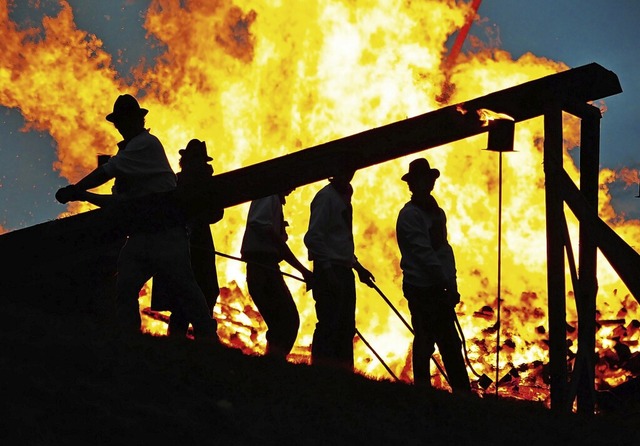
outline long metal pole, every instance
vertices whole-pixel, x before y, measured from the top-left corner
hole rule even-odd
[[[497,309],[496,332],[496,367],[495,390],[496,398],[498,395],[500,377],[499,373],[500,369],[500,340],[501,318],[501,280],[502,230],[502,191],[503,179],[502,175],[503,169],[503,152],[500,150],[499,157],[499,182],[498,205],[498,229],[497,266],[498,270],[497,275]]]
[[[356,333],[367,347],[369,348],[376,358],[380,361],[383,366],[392,377],[396,380],[398,380],[398,378],[389,367],[383,359],[366,339],[356,327]],[[242,258],[223,253],[218,251],[214,251],[216,255],[245,263],[249,263],[248,261]],[[282,271],[278,269],[277,271],[283,275],[305,283],[307,283],[305,279]],[[259,264],[252,261],[252,263],[268,268],[268,266]]]

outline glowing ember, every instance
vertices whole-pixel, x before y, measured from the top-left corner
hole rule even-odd
[[[114,153],[118,134],[104,118],[119,93],[134,93],[148,110],[147,125],[164,143],[176,172],[179,151],[192,137],[207,141],[217,174],[439,108],[437,97],[446,78],[442,71],[447,38],[464,25],[470,7],[451,1],[396,2],[389,0],[346,2],[311,0],[300,2],[257,1],[220,2],[157,0],[152,2],[145,20],[148,33],[167,49],[157,61],[139,66],[130,85],[118,76],[99,39],[77,28],[71,7],[63,0],[61,13],[42,22],[42,29],[21,30],[9,20],[7,1],[0,1],[1,50],[0,71],[0,104],[19,108],[31,128],[48,131],[56,141],[59,161],[53,167],[73,183],[95,166],[97,153]],[[497,155],[483,150],[484,137],[475,137],[429,151],[426,155],[442,175],[434,193],[449,216],[449,237],[456,254],[462,304],[457,308],[473,367],[479,373],[494,376],[496,296],[501,294],[501,368],[505,382],[501,391],[528,399],[545,399],[547,391],[544,368],[547,356],[545,213],[542,159],[543,122],[536,119],[517,124],[514,143],[518,151],[505,157],[502,227],[502,288],[498,294],[496,265],[498,188]],[[374,273],[379,287],[401,313],[409,316],[401,290],[401,274],[394,230],[397,213],[410,196],[400,177],[414,156],[358,171],[354,179],[354,230],[359,260]],[[598,258],[598,304],[601,320],[618,320],[615,326],[602,325],[598,335],[598,386],[613,385],[632,373],[622,368],[625,345],[630,356],[638,353],[638,305],[603,257]],[[449,103],[458,103],[567,69],[564,64],[527,54],[516,60],[499,49],[484,49],[476,54],[461,54],[446,76],[456,88],[450,91]],[[246,291],[243,263],[218,257],[219,281],[224,288],[215,311],[224,341],[247,352],[262,353],[265,328]],[[358,285],[357,327],[399,378],[410,381],[410,332],[374,290]],[[288,198],[284,211],[289,222],[290,246],[301,259],[307,255],[301,239],[307,227],[309,202],[324,182],[296,189]],[[217,250],[238,256],[247,210],[247,204],[227,209],[223,221],[211,227]],[[291,360],[305,361],[315,322],[313,301],[300,282],[289,281],[301,315],[301,328]],[[607,186],[617,173],[603,170],[600,181],[599,212],[631,246],[640,246],[639,224],[614,215]],[[579,145],[579,121],[566,115],[564,167],[576,182],[580,174],[568,151]],[[374,377],[388,378],[387,372],[361,342],[356,343],[357,369]],[[147,331],[164,334],[165,323],[145,315]],[[573,299],[566,300],[569,321],[577,318]],[[70,215],[90,209],[87,204],[71,204]],[[578,237],[576,220],[568,217],[572,238]],[[142,306],[148,306],[148,288],[141,295]]]
[[[503,113],[499,113],[486,109],[478,109],[477,112],[479,119],[483,122],[483,126],[488,126],[490,121],[502,119],[507,120],[514,121],[513,117]]]

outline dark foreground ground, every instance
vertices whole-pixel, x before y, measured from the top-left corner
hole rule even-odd
[[[555,414],[536,403],[499,399],[456,396],[443,391],[431,391],[393,382],[371,380],[358,375],[344,374],[303,365],[275,363],[265,358],[246,356],[236,350],[206,346],[193,341],[175,341],[162,337],[143,336],[127,341],[110,340],[93,320],[54,312],[3,304],[1,309],[0,340],[0,445],[161,445],[165,444],[258,445],[401,445],[592,444],[596,445],[637,444],[640,439],[640,401],[623,412],[584,418],[571,414]]]

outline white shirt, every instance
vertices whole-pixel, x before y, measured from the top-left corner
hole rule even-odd
[[[122,148],[122,143],[119,144],[120,150],[103,165],[106,172],[111,175],[122,179],[126,185],[126,190],[116,192],[131,196],[139,196],[156,193],[166,192],[176,188],[176,176],[170,165],[163,147],[159,139],[145,130],[133,138]]]
[[[354,258],[355,249],[352,231],[351,216],[351,207],[332,185],[328,184],[318,192],[312,201],[310,208],[311,210],[308,230],[304,237],[304,242],[308,250],[309,260],[314,261],[314,268],[320,269],[329,267],[331,263],[336,263],[351,267],[354,263]]]
[[[284,241],[286,241],[283,212],[280,196],[277,194],[258,199],[252,201],[249,209],[246,226],[241,248],[241,252],[243,256],[253,253],[268,254],[279,257],[280,253],[277,246],[274,243],[270,233],[282,236]]]
[[[456,280],[456,270],[454,253],[446,238],[446,217],[441,208],[437,208],[437,212],[427,212],[411,202],[407,202],[399,213],[396,226],[396,234],[401,256],[400,266],[403,271],[403,279],[405,283],[415,286],[428,287],[444,280],[449,284]],[[439,246],[435,247],[430,233],[435,227],[443,232],[440,236]]]

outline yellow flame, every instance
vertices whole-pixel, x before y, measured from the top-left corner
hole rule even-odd
[[[492,111],[492,110],[482,108],[477,110],[478,117],[483,122],[483,126],[488,126],[490,121],[503,119],[508,120],[514,121],[514,118],[506,114]]]
[[[146,124],[164,143],[174,170],[178,168],[178,152],[192,137],[206,140],[217,174],[440,108],[437,99],[445,82],[451,86],[449,103],[458,103],[568,69],[565,64],[526,54],[515,60],[506,52],[492,48],[461,56],[445,77],[442,71],[447,39],[463,25],[469,7],[454,1],[427,0],[422,2],[309,0],[304,2],[252,1],[154,0],[144,20],[149,36],[158,40],[166,50],[153,64],[137,67],[132,85],[120,78],[99,38],[77,28],[70,4],[60,0],[61,13],[43,20],[42,30],[21,30],[9,19],[7,1],[0,1],[0,25],[4,31],[0,44],[0,104],[19,108],[30,128],[48,131],[55,140],[58,159],[53,168],[73,183],[95,167],[97,153],[114,153],[118,135],[105,118],[118,94],[129,92],[138,96],[142,106],[150,110]],[[517,125],[514,144],[519,150],[504,157],[502,234],[497,234],[498,159],[475,137],[358,171],[353,181],[354,229],[358,259],[376,276],[376,283],[403,316],[410,318],[401,290],[402,281],[395,235],[395,218],[410,194],[400,178],[413,158],[424,155],[442,172],[434,193],[449,216],[449,237],[456,254],[462,304],[457,309],[475,369],[493,376],[496,372],[496,298],[502,295],[500,375],[508,372],[510,367],[546,362],[546,244],[542,158],[543,120],[533,119]],[[265,328],[246,291],[243,264],[220,257],[216,262],[223,291],[215,311],[224,341],[254,353],[263,352]],[[411,380],[410,359],[411,335],[382,298],[369,288],[358,284],[357,326],[400,379]],[[599,256],[599,310],[603,318],[612,318],[627,306],[626,323],[639,318],[637,305],[607,262]],[[306,252],[302,239],[307,227],[310,201],[323,182],[298,188],[289,196],[285,208],[292,250],[306,262]],[[226,209],[224,219],[211,227],[218,251],[238,256],[248,204]],[[314,301],[299,282],[289,281],[303,322],[291,359],[303,361],[308,352],[315,323]],[[640,247],[639,222],[620,219],[611,207],[608,185],[617,174],[602,170],[599,212],[631,246]],[[579,120],[566,115],[564,167],[576,183],[580,174],[567,150],[579,146]],[[356,342],[357,369],[375,377],[388,377],[387,372],[361,342]],[[532,365],[520,381],[529,387],[529,398],[541,396],[539,369]],[[502,237],[502,289],[497,289],[497,237]],[[149,332],[163,333],[164,325],[145,318]],[[72,204],[63,216],[91,209],[87,204]],[[575,304],[568,298],[568,320],[576,320]],[[577,241],[577,222],[569,216],[571,238]],[[148,288],[142,292],[141,306],[148,305]],[[614,375],[605,368],[598,371],[601,379]],[[610,346],[602,340],[599,351],[610,351]]]

